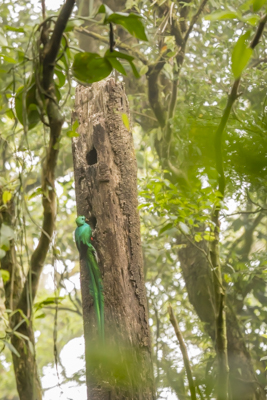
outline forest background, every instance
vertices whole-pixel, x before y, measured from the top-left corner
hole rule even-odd
[[[266,277],[266,210],[267,141],[266,96],[266,1],[256,0],[228,2],[220,0],[200,1],[127,1],[106,2],[113,11],[133,12],[142,15],[148,41],[133,36],[119,25],[114,25],[115,48],[133,57],[138,74],[126,58],[123,69],[111,72],[116,80],[125,82],[125,90],[130,103],[132,130],[135,145],[138,170],[139,205],[145,278],[149,307],[149,323],[151,327],[156,398],[187,399],[190,393],[184,362],[167,309],[172,305],[189,354],[197,399],[215,398],[219,363],[211,309],[216,300],[209,294],[216,278],[214,270],[220,268],[218,291],[222,288],[227,308],[226,324],[230,373],[230,399],[264,399],[267,340],[266,324],[267,308]],[[46,257],[34,304],[33,322],[37,365],[44,391],[44,399],[86,398],[83,353],[83,331],[79,276],[79,257],[73,238],[76,214],[71,139],[77,135],[77,124],[71,122],[77,80],[83,80],[72,64],[81,51],[94,52],[103,55],[109,47],[109,25],[95,24],[91,19],[101,4],[92,0],[82,0],[75,6],[62,41],[55,71],[56,94],[64,120],[63,129],[54,149],[58,152],[55,184],[57,208],[56,226]],[[40,121],[45,121],[29,82],[40,43],[38,24],[43,24],[44,2],[5,1],[0,4],[0,40],[1,52],[0,79],[1,213],[13,206],[15,218],[12,228],[1,219],[1,314],[0,399],[18,399],[12,357],[17,350],[9,340],[15,332],[10,327],[10,307],[4,308],[10,275],[4,263],[15,242],[17,263],[25,280],[32,255],[38,244],[43,220],[42,197],[46,197],[40,178],[49,138],[48,127]],[[56,19],[60,5],[46,3],[45,16]],[[31,341],[17,333],[17,338],[26,347]],[[219,252],[220,262],[211,258]]]

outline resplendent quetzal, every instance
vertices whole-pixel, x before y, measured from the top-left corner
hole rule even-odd
[[[97,259],[97,255],[96,251],[91,242],[93,238],[92,237],[92,230],[90,226],[86,221],[86,218],[83,216],[79,216],[76,220],[77,227],[75,231],[75,241],[81,257],[85,262],[89,272],[90,281],[89,284],[90,294],[93,296],[98,328],[99,334],[101,339],[104,340],[104,302],[103,285],[102,280],[101,273],[98,266]]]

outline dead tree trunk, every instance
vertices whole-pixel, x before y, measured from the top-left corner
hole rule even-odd
[[[99,258],[99,265],[103,278],[105,302],[105,347],[97,345],[97,330],[93,302],[89,292],[89,274],[81,260],[81,283],[86,352],[86,374],[89,400],[124,399],[153,399],[153,377],[151,359],[150,339],[145,288],[143,274],[143,266],[141,246],[139,217],[137,207],[137,169],[132,136],[127,123],[130,120],[128,102],[121,83],[116,84],[114,79],[109,79],[86,88],[81,86],[77,88],[74,118],[79,120],[79,137],[73,139],[74,168],[77,206],[78,215],[85,215],[95,231],[94,242]]]

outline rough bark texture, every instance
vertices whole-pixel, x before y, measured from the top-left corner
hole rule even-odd
[[[113,78],[88,87],[77,87],[75,115],[80,124],[78,131],[81,136],[73,139],[73,151],[77,206],[78,215],[84,215],[89,219],[91,227],[95,228],[94,243],[99,256],[99,264],[103,278],[105,302],[105,335],[107,346],[106,353],[111,355],[109,372],[104,372],[103,367],[108,361],[100,357],[98,363],[93,360],[92,347],[97,346],[97,330],[92,299],[89,293],[88,272],[81,261],[81,283],[85,334],[88,395],[89,400],[110,399],[154,399],[149,329],[141,247],[139,217],[137,207],[137,169],[132,136],[123,123],[121,115],[126,114],[130,121],[128,103],[121,83],[116,84]]]
[[[201,321],[205,323],[205,327],[207,332],[214,342],[215,338],[215,300],[214,291],[210,267],[204,253],[202,252],[191,243],[179,251],[179,257],[183,274],[185,280],[190,302],[192,303]],[[228,350],[228,356],[230,372],[229,376],[230,386],[230,396],[231,400],[265,400],[266,398],[264,391],[257,379],[249,352],[246,347],[243,335],[239,326],[240,322],[227,301],[226,316]],[[206,252],[208,248],[205,242],[196,244]]]

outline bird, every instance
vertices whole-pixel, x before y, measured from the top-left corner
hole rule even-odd
[[[98,264],[98,259],[96,251],[94,247],[91,243],[93,239],[92,234],[92,230],[90,226],[86,221],[85,216],[77,216],[76,221],[77,227],[75,231],[75,240],[77,248],[80,254],[80,258],[84,260],[89,273],[89,287],[90,293],[94,300],[94,305],[96,316],[99,336],[102,341],[104,341],[104,302],[103,283],[101,273]]]

